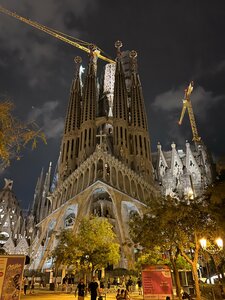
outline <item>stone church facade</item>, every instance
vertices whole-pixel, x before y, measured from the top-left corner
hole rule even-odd
[[[42,270],[51,268],[52,261],[49,257],[50,252],[56,245],[57,241],[56,237],[63,229],[68,228],[72,229],[76,232],[83,217],[92,215],[107,218],[112,225],[121,248],[121,258],[118,267],[129,268],[133,264],[134,252],[129,235],[128,226],[130,216],[134,211],[142,215],[147,204],[155,199],[159,194],[190,197],[199,195],[202,191],[212,180],[212,172],[205,147],[200,147],[193,151],[189,143],[186,143],[186,152],[179,151],[173,142],[171,152],[163,152],[161,145],[158,145],[158,152],[151,154],[150,140],[141,83],[137,69],[137,52],[121,52],[122,42],[116,42],[117,54],[116,63],[106,65],[103,82],[98,86],[96,75],[96,67],[92,51],[88,67],[83,83],[79,75],[81,60],[78,56],[75,60],[77,66],[75,77],[71,86],[70,97],[65,121],[65,125],[58,163],[53,173],[51,163],[46,174],[42,170],[35,189],[33,204],[26,219],[25,230],[20,227],[20,236],[16,236],[16,242],[6,249],[13,252],[21,240],[28,241],[27,247],[31,260],[30,269],[38,269]],[[14,231],[10,235],[15,238]],[[0,197],[0,206],[3,201]]]
[[[58,164],[54,178],[55,182],[52,188],[50,177],[51,165],[45,178],[41,175],[38,181],[35,195],[33,209],[31,213],[37,226],[37,234],[29,236],[33,242],[31,248],[32,269],[43,269],[51,267],[51,260],[47,257],[56,244],[56,236],[63,228],[72,228],[75,232],[78,228],[81,220],[84,216],[94,215],[107,218],[112,225],[120,245],[121,253],[120,267],[129,268],[133,261],[133,250],[130,246],[130,239],[127,225],[131,213],[135,211],[142,214],[147,202],[153,201],[159,192],[154,182],[151,158],[150,141],[147,124],[147,119],[141,85],[136,65],[137,55],[135,51],[131,51],[130,55],[126,57],[131,63],[130,68],[129,89],[127,84],[127,80],[123,65],[124,59],[120,50],[121,45],[118,41],[116,64],[109,69],[114,73],[113,91],[110,96],[105,89],[107,76],[101,87],[97,87],[96,70],[92,52],[83,84],[79,75],[80,58],[76,58],[77,70],[72,84]]]

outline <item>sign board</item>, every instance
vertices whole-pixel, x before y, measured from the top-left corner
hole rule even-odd
[[[172,279],[170,269],[168,266],[162,265],[155,265],[153,266],[145,265],[143,266],[142,267],[142,274],[143,292],[144,300],[165,300],[167,296],[170,296],[172,300]]]
[[[21,289],[23,272],[24,268],[25,256],[9,256],[5,255],[7,256],[0,256],[0,300],[19,300],[20,298],[20,291]]]

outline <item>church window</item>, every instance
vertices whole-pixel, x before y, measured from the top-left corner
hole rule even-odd
[[[88,142],[89,147],[91,144],[91,128],[89,128],[89,131]]]
[[[64,155],[65,143],[63,143],[63,147],[62,154],[61,162],[63,162]]]
[[[75,152],[75,156],[78,157],[79,147],[79,137],[76,141],[76,147]]]
[[[139,140],[140,148],[142,148],[142,139],[140,135],[139,136]],[[142,153],[142,150],[141,151]]]
[[[67,145],[66,152],[67,154],[69,150],[69,141],[67,141]]]
[[[83,132],[81,132],[81,138],[80,147],[80,151],[82,148],[82,144],[83,136]]]
[[[84,147],[86,147],[87,135],[87,129],[85,129],[84,140]]]
[[[72,139],[71,148],[71,152],[73,152],[74,146],[74,139]]]
[[[137,136],[135,134],[135,144],[136,154],[138,154],[137,143]]]
[[[147,157],[147,151],[146,138],[144,138],[144,144],[146,159]]]

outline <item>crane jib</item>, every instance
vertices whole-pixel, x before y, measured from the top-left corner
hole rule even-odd
[[[21,21],[50,35],[64,42],[84,51],[88,53],[90,53],[90,49],[80,44],[81,43],[85,44],[89,46],[93,44],[85,42],[84,42],[80,40],[75,41],[73,41],[77,39],[72,40],[62,34],[57,33],[57,31],[46,26],[39,24],[39,23],[23,17],[14,12],[12,12],[5,8],[1,6],[0,7],[0,12],[15,18]],[[97,46],[95,52],[94,50],[94,54],[99,58],[109,63],[115,63],[115,61],[105,56],[100,53],[100,50]]]

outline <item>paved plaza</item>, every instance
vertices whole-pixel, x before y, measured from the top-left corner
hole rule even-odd
[[[55,291],[39,290],[40,289],[34,291],[36,292],[33,294],[29,294],[30,292],[28,289],[27,294],[28,295],[21,295],[21,299],[35,300],[42,299],[48,300],[59,299],[71,300],[78,299],[77,295],[75,298],[74,292],[70,294],[62,292],[57,291],[53,292]],[[116,299],[116,293],[107,293],[106,295],[106,299],[104,297],[103,300],[117,300]],[[134,300],[142,300],[144,296],[138,295],[138,292],[135,292],[131,294],[131,299]],[[85,298],[85,300],[90,300],[90,294],[88,294]]]

